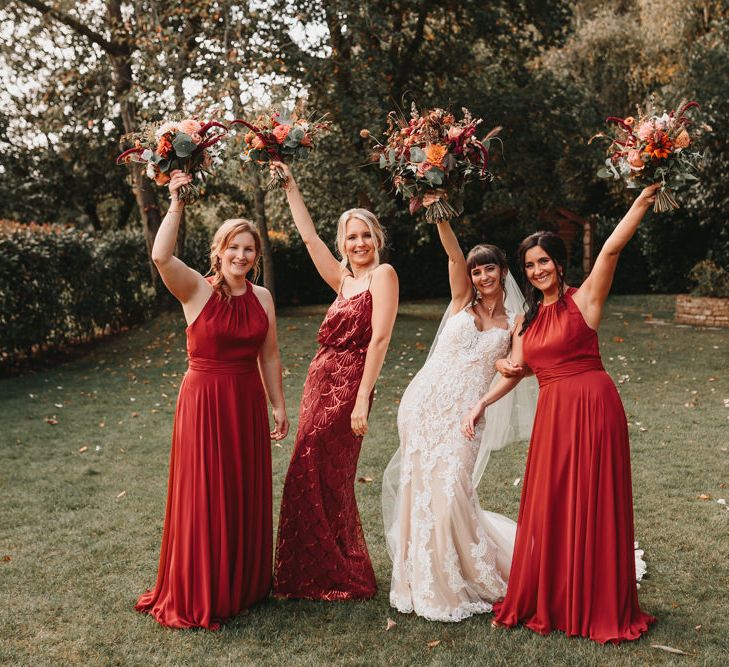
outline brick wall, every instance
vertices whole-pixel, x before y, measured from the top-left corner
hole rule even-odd
[[[677,295],[676,302],[675,322],[697,326],[716,327],[729,327],[729,298],[721,298],[699,297],[688,295]]]

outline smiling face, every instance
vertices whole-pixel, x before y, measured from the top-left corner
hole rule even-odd
[[[470,273],[470,277],[475,290],[484,298],[488,301],[498,297],[502,291],[502,284],[503,269],[497,264],[485,264],[471,267]]]
[[[365,268],[376,262],[376,243],[369,226],[363,221],[352,216],[346,223],[346,227],[344,241],[344,252],[347,257],[352,268]]]
[[[244,279],[250,270],[254,268],[257,258],[256,243],[253,235],[249,232],[240,232],[231,238],[228,244],[219,256],[221,261],[221,270],[227,282],[232,283],[239,282]]]
[[[524,256],[524,270],[526,277],[532,285],[544,294],[550,294],[559,290],[559,275],[562,269],[558,266],[547,252],[541,247],[537,245],[528,249]]]

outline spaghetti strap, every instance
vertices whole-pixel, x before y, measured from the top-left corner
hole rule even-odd
[[[340,285],[338,293],[338,296],[342,294],[343,286],[345,279],[351,275],[352,274],[346,273],[342,276],[341,282],[340,280]]]
[[[367,291],[369,291],[371,285],[373,273],[374,273],[374,270],[369,272],[369,279],[367,287]]]

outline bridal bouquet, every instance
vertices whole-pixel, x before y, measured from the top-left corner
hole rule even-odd
[[[598,134],[592,137],[589,142],[598,137],[607,137],[610,141],[604,166],[598,170],[597,175],[602,178],[624,179],[628,188],[640,188],[659,181],[663,184],[657,193],[654,211],[663,212],[676,209],[680,206],[671,192],[698,180],[697,173],[705,158],[705,153],[696,149],[703,131],[712,129],[705,125],[696,127],[686,114],[689,110],[700,107],[697,102],[683,100],[678,109],[659,115],[654,111],[652,102],[647,110],[638,109],[637,117],[609,117],[606,121],[614,124],[613,131],[610,135]]]
[[[228,132],[226,126],[216,121],[202,122],[191,117],[180,121],[170,120],[148,124],[139,132],[124,137],[134,141],[134,147],[123,152],[116,160],[117,164],[142,163],[147,165],[146,175],[162,187],[170,181],[170,172],[177,169],[194,176],[204,183],[206,174],[211,174],[212,156],[210,149]],[[198,186],[192,182],[181,187],[178,193],[179,198],[187,204],[193,203],[201,195]]]
[[[489,144],[502,128],[496,126],[480,141],[476,136],[477,128],[483,120],[473,118],[469,111],[463,107],[463,118],[458,120],[447,110],[437,108],[420,113],[413,103],[409,120],[392,111],[388,116],[388,126],[385,144],[377,143],[372,156],[382,169],[388,171],[396,192],[408,200],[411,214],[425,207],[425,219],[433,224],[457,216],[465,184],[473,180],[492,180],[493,176],[487,169],[489,156]],[[371,135],[368,130],[362,130],[361,136],[368,139]]]
[[[242,119],[237,119],[231,122],[229,127],[239,124],[249,129],[244,138],[244,148],[241,158],[245,163],[255,163],[264,168],[267,162],[278,161],[290,164],[296,160],[305,159],[314,146],[313,141],[315,137],[329,130],[331,123],[323,117],[316,121],[312,121],[287,112],[274,112],[275,113],[260,116],[252,123]],[[280,168],[276,167],[265,189],[270,190],[282,187],[286,184],[286,176]]]

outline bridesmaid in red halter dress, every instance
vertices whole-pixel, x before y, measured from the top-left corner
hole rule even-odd
[[[379,252],[384,244],[383,231],[374,215],[362,208],[345,211],[340,218],[337,233],[337,247],[344,261],[338,262],[317,234],[302,197],[288,167],[281,163],[273,163],[285,172],[288,180],[285,188],[295,224],[320,275],[337,294],[322,323],[318,336],[320,347],[310,366],[302,397],[297,436],[283,491],[274,573],[273,593],[275,597],[323,600],[365,599],[375,595],[376,583],[360,522],[354,491],[357,464],[363,437],[368,429],[367,422],[375,382],[381,369],[389,342],[398,306],[398,281],[391,265],[379,263]]]
[[[175,170],[169,186],[173,202],[156,236],[152,256],[168,289],[181,301],[187,322],[187,344],[189,366],[180,387],[172,439],[167,504],[157,580],[154,589],[140,596],[135,609],[152,615],[162,625],[178,628],[200,627],[217,630],[220,623],[266,597],[271,585],[272,536],[270,439],[281,440],[288,431],[273,305],[270,292],[247,281],[249,270],[257,268],[262,246],[256,228],[243,218],[225,221],[215,234],[211,250],[212,279],[207,280],[173,255],[183,204],[176,196],[179,186],[190,181],[190,176]],[[269,434],[266,392],[272,401],[275,430]]]
[[[610,290],[619,255],[654,201],[658,184],[644,189],[603,246],[592,271],[578,290],[564,285],[563,274],[567,251],[558,235],[542,231],[525,238],[519,249],[519,258],[529,283],[527,293],[528,310],[521,327],[519,343],[512,348],[513,376],[488,393],[465,420],[464,431],[469,435],[484,410],[518,381],[523,364],[536,373],[540,390],[524,478],[511,573],[505,600],[494,605],[494,625],[511,627],[521,623],[542,635],[558,629],[570,636],[583,636],[602,643],[638,639],[656,619],[640,609],[636,588],[631,474],[627,420],[617,389],[601,364],[597,334],[603,306]]]

